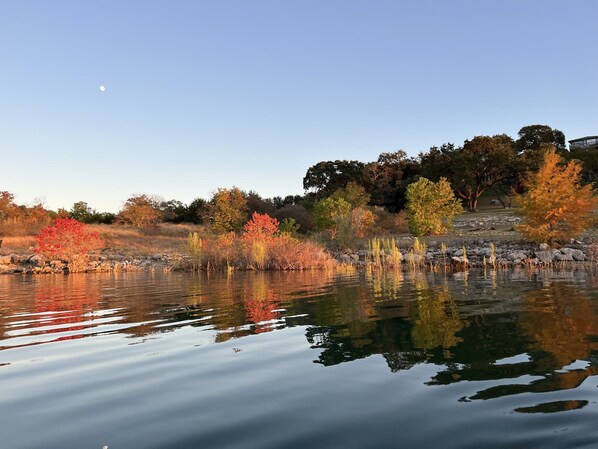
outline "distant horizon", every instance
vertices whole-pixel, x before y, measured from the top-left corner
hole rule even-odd
[[[375,160],[380,153],[404,149],[410,157],[449,141],[458,145],[477,135],[508,134],[515,139],[521,126],[544,124],[563,131],[568,140],[597,134],[598,81],[595,76],[598,63],[586,51],[598,42],[593,21],[598,14],[598,3],[588,0],[565,2],[555,0],[420,2],[366,1],[280,2],[272,0],[175,3],[160,1],[123,3],[109,0],[96,5],[66,0],[51,3],[34,0],[27,2],[7,2],[0,17],[0,55],[7,70],[0,71],[0,145],[3,168],[0,189],[13,193],[18,204],[31,204],[39,198],[51,209],[70,209],[75,202],[84,201],[99,212],[117,212],[129,196],[145,193],[188,203],[197,197],[208,199],[215,189],[235,186],[268,197],[303,194],[302,179],[309,167],[323,160]]]

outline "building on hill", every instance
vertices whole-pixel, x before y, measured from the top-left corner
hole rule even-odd
[[[581,149],[598,149],[598,136],[589,136],[580,138],[577,139],[569,140],[570,150]]]

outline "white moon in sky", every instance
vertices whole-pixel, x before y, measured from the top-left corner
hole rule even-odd
[[[103,92],[107,89],[106,88],[104,85],[100,85],[99,88],[100,91]]]

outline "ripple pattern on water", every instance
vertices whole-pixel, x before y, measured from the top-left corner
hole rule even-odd
[[[303,273],[235,273],[231,276],[137,273],[36,277],[0,276],[0,447],[33,449],[50,447],[207,448],[402,447],[484,448],[515,447],[595,447],[598,441],[596,396],[598,365],[598,284],[590,272],[493,273],[446,274],[420,273]]]

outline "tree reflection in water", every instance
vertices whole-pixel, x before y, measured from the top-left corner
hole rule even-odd
[[[78,275],[50,277],[0,277],[0,335],[5,348],[92,335],[104,332],[121,334],[137,343],[187,326],[204,332],[201,344],[218,342],[295,326],[303,326],[309,346],[319,351],[315,363],[328,366],[381,354],[392,372],[409,369],[419,363],[435,364],[439,370],[426,385],[443,385],[466,381],[501,380],[463,400],[487,399],[530,392],[545,392],[577,388],[589,376],[597,375],[598,325],[597,305],[592,295],[596,285],[591,273],[512,272],[499,274],[495,271],[447,274],[374,270],[358,273],[309,271],[300,273],[236,273],[226,276],[208,274]],[[540,404],[538,410],[575,406],[568,402],[563,405]],[[46,333],[47,339],[27,338]]]
[[[525,375],[534,376],[534,380],[523,384],[519,378],[517,383],[493,386],[479,392],[468,399],[488,399],[525,393],[536,393],[566,390],[577,388],[590,376],[598,374],[598,361],[595,356],[598,343],[596,339],[598,332],[598,316],[596,312],[596,303],[576,286],[561,282],[543,282],[543,286],[525,292],[521,300],[525,310],[520,313],[504,314],[487,317],[482,324],[479,319],[474,320],[472,328],[482,325],[487,329],[507,322],[510,329],[508,334],[484,337],[493,338],[510,350],[510,355],[529,354],[528,360],[503,364],[496,364],[489,360],[483,364],[478,356],[477,363],[461,356],[461,347],[455,357],[462,365],[453,366],[435,376],[430,385],[447,384],[462,380],[478,380],[515,379]],[[570,401],[562,401],[557,403],[543,404],[520,411],[560,409],[579,408]],[[581,367],[567,367],[578,361],[585,361]],[[466,334],[465,340],[471,343],[476,338]]]
[[[307,328],[306,336],[312,347],[322,350],[315,362],[325,365],[333,365],[378,354],[382,355],[393,372],[408,369],[420,362],[434,363],[442,369],[427,385],[445,385],[462,381],[477,381],[517,379],[517,383],[496,385],[478,392],[465,400],[486,399],[530,392],[547,392],[577,388],[586,378],[597,374],[598,324],[597,304],[583,291],[594,282],[590,275],[577,274],[571,279],[561,279],[554,273],[506,273],[498,280],[494,271],[470,276],[440,276],[417,272],[393,280],[390,273],[373,272],[366,275],[367,282],[348,286],[339,285],[322,310],[316,310],[313,320],[316,324]],[[554,408],[577,407],[566,400]],[[577,361],[586,361],[582,366],[567,367]],[[551,409],[552,405],[540,404],[538,410]],[[531,376],[532,380],[521,383],[521,376]]]

